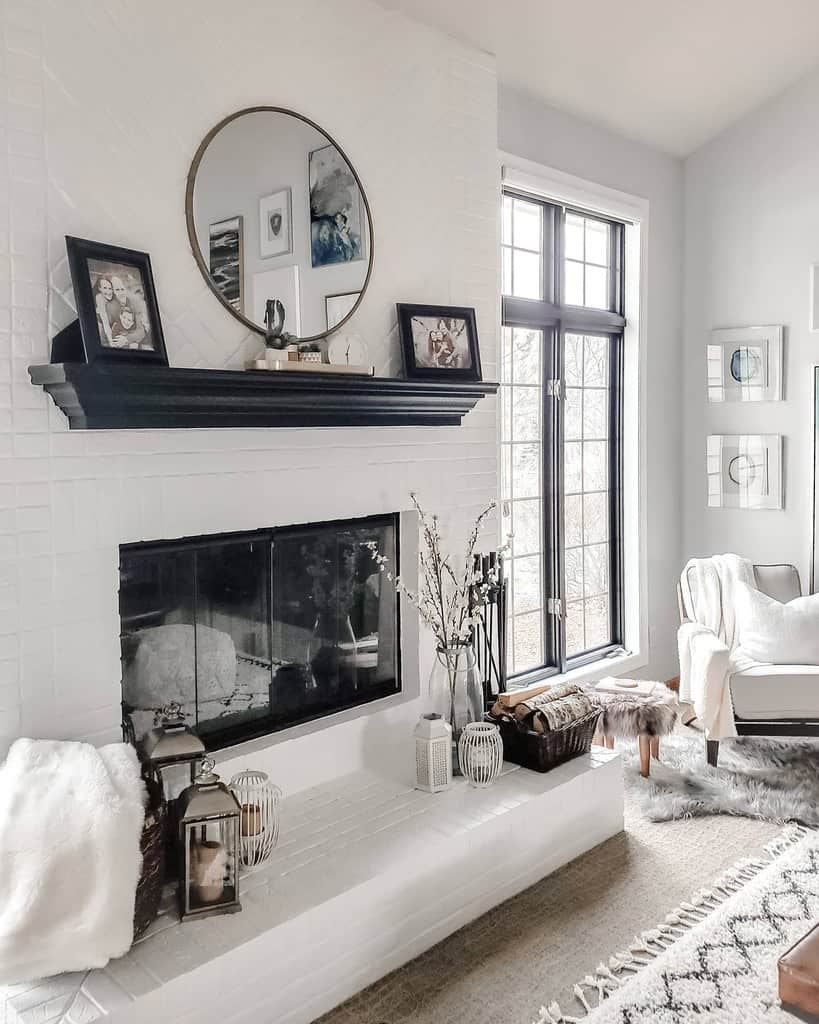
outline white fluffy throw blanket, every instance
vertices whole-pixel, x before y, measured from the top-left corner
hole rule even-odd
[[[110,958],[123,955],[132,943],[135,891],[141,869],[140,841],[144,818],[145,789],[135,751],[128,745],[114,744],[98,749],[86,743],[18,739],[0,770],[0,984],[14,984],[60,973],[104,966]]]
[[[681,575],[681,585],[685,608],[691,620],[681,626],[677,636],[680,662],[680,700],[692,703],[710,739],[719,740],[736,736],[729,682],[731,672],[741,666],[735,664],[734,653],[738,639],[734,612],[736,583],[741,581],[756,589],[752,563],[734,553],[689,560]]]

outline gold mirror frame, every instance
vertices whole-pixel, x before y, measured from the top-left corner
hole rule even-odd
[[[323,128],[307,117],[289,109],[275,106],[257,105],[239,110],[222,119],[207,134],[197,149],[188,172],[185,195],[185,213],[188,236],[192,254],[203,277],[211,290],[225,309],[248,328],[261,335],[265,336],[265,329],[231,306],[214,283],[201,251],[195,229],[193,213],[193,194],[198,170],[204,154],[213,138],[225,127],[233,121],[247,114],[262,112],[281,113],[297,118],[322,134],[347,163],[359,189],[366,213],[367,221],[369,252],[368,266],[358,299],[347,315],[333,327],[315,335],[294,338],[296,344],[320,341],[338,330],[351,319],[358,309],[365,295],[371,277],[375,253],[373,224],[370,206],[363,185],[355,168],[344,151]]]

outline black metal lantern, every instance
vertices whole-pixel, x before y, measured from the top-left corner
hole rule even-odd
[[[214,772],[215,762],[206,756],[193,783],[180,794],[177,803],[177,837],[179,864],[179,891],[180,912],[182,921],[217,913],[229,913],[241,910],[239,895],[239,851],[241,810],[235,796]]]
[[[193,781],[200,764],[205,755],[205,746],[199,737],[186,725],[178,703],[170,702],[163,709],[161,722],[145,736],[138,746],[140,757],[148,772],[161,786],[164,799],[171,805],[181,791]]]

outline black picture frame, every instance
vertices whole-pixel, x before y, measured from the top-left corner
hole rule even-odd
[[[478,382],[482,380],[479,345],[474,307],[462,307],[398,303],[397,307],[399,331],[405,378],[410,379],[449,381],[469,381]],[[469,359],[469,366],[440,366],[419,365],[413,334],[413,321],[422,319],[464,321]]]
[[[147,253],[66,235],[67,255],[73,286],[85,360],[89,364],[102,361],[169,365],[149,254]],[[89,264],[90,260],[122,267],[138,273],[143,294],[130,293],[128,301],[139,306],[134,317],[134,326],[130,328],[137,339],[140,327],[144,332],[143,317],[147,322],[151,348],[131,347],[125,344],[115,345],[104,340],[101,333]]]

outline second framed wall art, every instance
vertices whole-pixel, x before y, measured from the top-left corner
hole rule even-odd
[[[784,504],[782,461],[783,440],[780,435],[766,434],[762,435],[708,435],[707,440],[706,460],[707,470],[707,503],[709,508],[757,509],[782,509]]]

